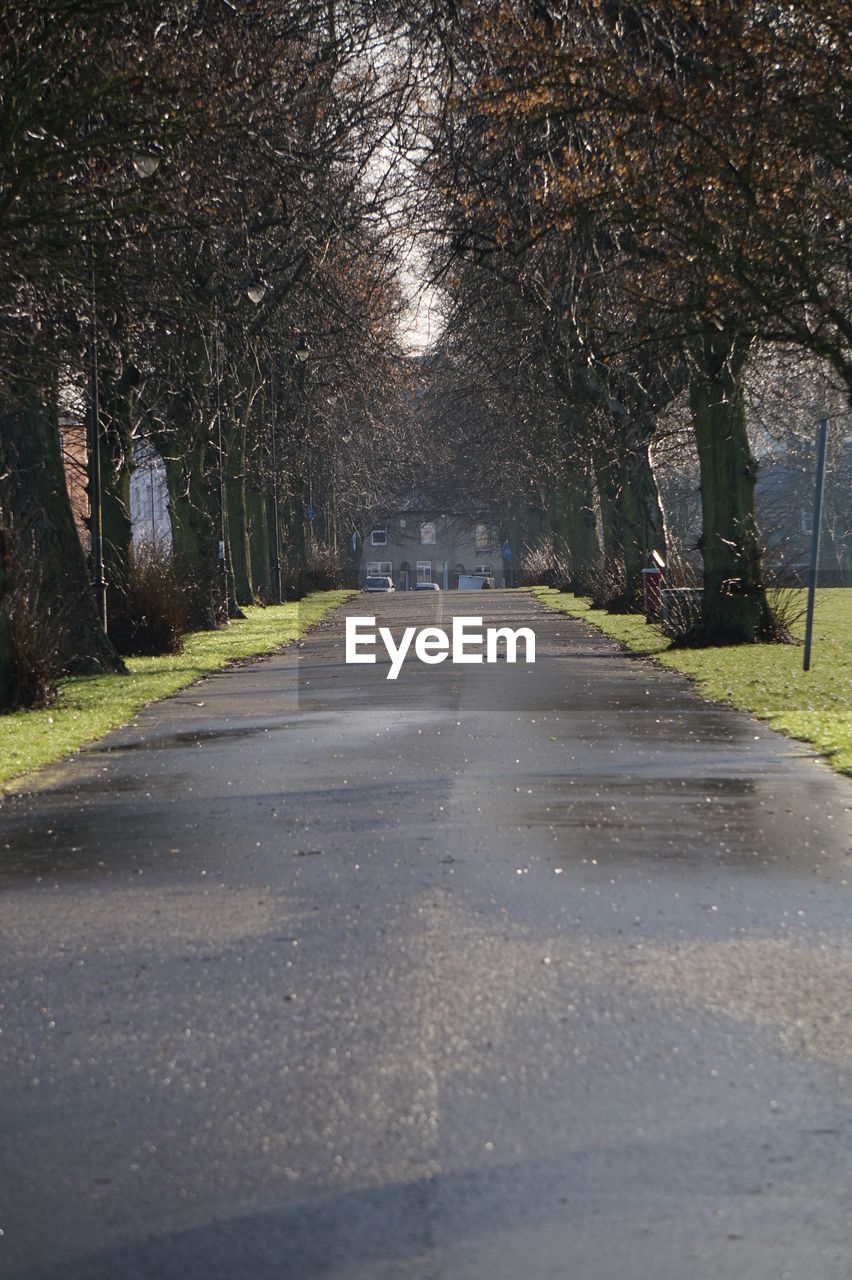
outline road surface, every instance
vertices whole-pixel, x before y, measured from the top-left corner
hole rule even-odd
[[[390,682],[387,657],[373,666],[345,665],[342,611],[282,656],[223,673],[151,709],[0,807],[0,1275],[18,1280],[546,1280],[847,1280],[852,1268],[851,783],[745,715],[699,701],[681,678],[623,654],[610,640],[516,592],[359,597],[348,609],[393,627],[450,622],[460,612],[536,630],[536,664],[431,665],[409,660]]]

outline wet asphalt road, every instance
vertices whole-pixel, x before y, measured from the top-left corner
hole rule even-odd
[[[351,608],[401,628],[466,611],[537,630],[536,666],[406,666],[395,684],[379,666],[344,666],[342,614],[333,615],[298,650],[218,676],[153,708],[0,809],[0,1276],[21,1280],[273,1280],[647,1280],[846,1280],[852,1271],[852,987],[850,783],[746,716],[699,702],[681,679],[623,655],[603,637],[512,592],[358,599]]]

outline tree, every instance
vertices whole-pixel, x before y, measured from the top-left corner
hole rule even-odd
[[[687,5],[650,4],[466,6],[453,49],[453,91],[439,120],[449,161],[443,165],[443,186],[458,191],[449,245],[476,254],[529,255],[556,236],[581,266],[563,303],[573,339],[596,378],[616,365],[643,384],[650,368],[682,363],[690,380],[704,467],[706,579],[704,632],[711,639],[750,639],[771,629],[753,528],[753,463],[746,446],[739,380],[742,355],[756,335],[789,335],[846,368],[849,264],[837,233],[849,195],[844,176],[846,123],[834,110],[840,58],[841,5],[803,6],[801,13],[697,0]],[[778,147],[778,112],[788,127],[788,140]],[[804,87],[808,103],[798,110],[798,95]],[[794,209],[796,190],[806,194]]]
[[[387,335],[400,306],[385,210],[395,194],[389,155],[380,169],[380,147],[401,120],[410,82],[404,50],[394,54],[392,76],[376,65],[379,33],[390,30],[383,5],[338,6],[328,0],[268,7],[180,0],[159,9],[104,0],[43,2],[17,6],[2,26],[3,149],[0,158],[0,276],[9,302],[0,316],[0,398],[3,404],[1,503],[7,515],[35,501],[51,518],[26,525],[46,568],[44,608],[77,613],[66,629],[65,666],[121,669],[89,606],[83,558],[68,512],[56,439],[56,402],[62,385],[85,389],[93,315],[99,328],[101,423],[105,442],[104,529],[116,614],[132,557],[127,501],[132,438],[142,432],[158,444],[167,464],[177,556],[200,584],[198,620],[214,621],[218,590],[213,568],[221,519],[217,477],[220,464],[228,475],[225,539],[237,567],[242,600],[254,594],[252,539],[263,545],[262,499],[248,464],[262,455],[260,409],[270,398],[260,346],[291,348],[299,329],[347,331],[348,360],[376,343],[388,360]],[[159,172],[143,192],[132,176],[131,156],[141,150],[161,157]],[[267,295],[259,314],[245,299],[250,280],[265,279]],[[17,517],[3,523],[8,559],[20,559],[13,544],[23,526]],[[39,438],[42,467],[34,477],[26,471],[23,450]],[[74,598],[64,602],[66,578],[51,571],[75,564]],[[293,400],[276,406],[282,424],[295,420]],[[221,421],[225,450],[218,453],[215,429]],[[61,551],[47,527],[64,530]]]

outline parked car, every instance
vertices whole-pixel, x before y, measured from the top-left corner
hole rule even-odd
[[[432,582],[419,582],[415,584],[413,589],[417,591],[440,591],[441,589],[438,583]]]
[[[374,593],[388,593],[396,591],[392,579],[388,576],[381,576],[370,576],[366,578],[362,590],[363,592]]]
[[[496,584],[493,576],[477,575],[460,575],[458,583],[459,590],[482,589],[494,589]]]

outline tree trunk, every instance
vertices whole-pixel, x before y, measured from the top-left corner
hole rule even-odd
[[[216,569],[218,540],[213,518],[208,508],[209,497],[206,440],[196,440],[188,444],[187,452],[177,455],[167,452],[164,457],[172,528],[173,546],[176,568],[187,583],[191,600],[190,621],[193,628],[215,628],[220,620]],[[173,439],[168,446],[174,451],[176,443]]]
[[[190,626],[195,629],[213,629],[227,618],[218,559],[220,521],[218,505],[218,453],[211,435],[215,421],[215,409],[210,406],[210,373],[208,355],[201,329],[194,325],[177,350],[177,361],[171,375],[172,384],[183,387],[181,394],[170,398],[166,423],[154,436],[154,441],[164,460],[169,501],[173,549],[177,571],[186,582],[190,609]]]
[[[754,490],[757,467],[748,441],[741,375],[749,342],[713,330],[696,347],[689,392],[690,403],[700,465],[703,529],[700,542],[704,563],[703,632],[707,642],[725,644],[749,642],[772,635],[773,626],[762,577],[761,552],[754,513]]]
[[[223,438],[225,454],[226,516],[230,574],[229,591],[229,617],[244,617],[240,607],[252,604],[254,599],[246,504],[246,451],[248,424],[254,402],[255,390],[254,376],[250,365],[238,364],[231,368],[228,380],[229,398],[223,405]]]
[[[301,583],[307,562],[307,551],[306,522],[303,503],[298,494],[289,494],[284,502],[280,502],[280,524],[284,549],[283,557],[289,571],[288,577],[296,584]]]
[[[104,427],[102,450],[102,515],[104,575],[108,585],[108,631],[120,648],[127,623],[126,594],[132,564],[133,546],[130,494],[132,455],[133,410],[138,374],[135,368],[128,364],[116,380],[101,378],[101,414]]]
[[[650,459],[650,435],[637,423],[632,423],[624,438],[621,454],[621,483],[620,492],[621,524],[627,599],[637,608],[641,604],[643,596],[642,569],[652,565],[652,553],[655,549],[665,561],[666,554],[665,526],[657,485]]]
[[[568,587],[578,594],[590,594],[599,577],[601,566],[601,549],[598,537],[594,492],[589,467],[580,462],[553,495],[549,507],[554,549],[558,561],[567,561],[569,569]]]
[[[47,404],[41,392],[21,385],[13,389],[6,402],[0,425],[4,451],[4,473],[0,487],[6,543],[4,579],[33,618],[47,625],[56,646],[56,659],[69,673],[84,674],[125,672],[126,668],[101,627],[85,557],[71,511],[60,448],[55,404]]]
[[[626,583],[621,495],[622,482],[621,461],[611,440],[600,439],[593,447],[595,477],[597,485],[601,538],[603,546],[603,565],[592,593],[593,606],[623,612],[630,608]]]
[[[257,595],[265,602],[271,602],[273,594],[272,587],[270,529],[267,518],[267,502],[263,495],[252,486],[247,484],[245,490],[245,495],[252,584]]]
[[[9,561],[10,551],[4,531],[3,510],[4,485],[0,482],[0,709],[9,706],[13,698],[14,664],[11,625],[9,610],[10,598],[10,586],[7,565]],[[5,472],[3,445],[0,439],[0,475]]]
[[[227,523],[234,587],[234,594],[237,606],[250,605],[254,598],[247,520],[245,480],[245,429],[238,426],[230,433],[226,449],[226,462],[227,474],[226,485]]]

